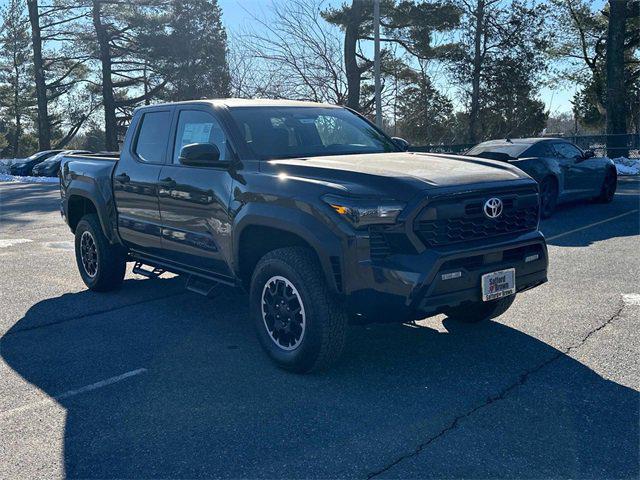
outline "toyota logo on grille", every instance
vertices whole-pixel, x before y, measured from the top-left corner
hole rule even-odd
[[[493,197],[487,200],[484,205],[484,212],[487,217],[494,219],[498,217],[502,214],[503,208],[503,203],[501,199]]]

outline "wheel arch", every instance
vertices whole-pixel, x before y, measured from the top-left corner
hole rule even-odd
[[[104,200],[100,201],[97,195],[89,189],[70,188],[65,192],[64,207],[65,213],[69,227],[74,234],[78,223],[84,215],[92,213],[96,214],[100,223],[103,233],[110,243],[121,243],[115,231],[115,209],[112,203]]]
[[[68,197],[67,204],[67,222],[72,232],[75,233],[76,228],[81,218],[88,214],[93,213],[97,214],[97,208],[94,201],[86,196],[78,194],[73,194]]]
[[[551,181],[555,182],[559,194],[561,193],[560,189],[561,183],[559,177],[559,175],[554,172],[548,172],[542,179],[540,183],[541,183],[547,180],[551,180]]]
[[[304,246],[313,251],[319,262],[328,284],[333,291],[342,292],[342,280],[339,238],[324,225],[314,217],[298,210],[280,207],[255,207],[238,219],[233,230],[233,266],[236,274],[247,287],[253,271],[260,258],[270,251],[280,248],[295,246]]]

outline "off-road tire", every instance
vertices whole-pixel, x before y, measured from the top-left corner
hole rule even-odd
[[[110,244],[104,234],[96,214],[86,214],[78,223],[75,230],[75,254],[78,268],[83,281],[90,290],[102,292],[113,290],[120,287],[124,279],[126,268],[126,253],[123,247]],[[86,267],[83,261],[82,244],[84,235],[86,241],[91,238],[95,246],[95,269]]]
[[[250,289],[250,310],[261,345],[272,360],[283,369],[298,373],[305,373],[325,369],[334,363],[340,356],[344,348],[348,325],[348,316],[344,304],[328,286],[318,260],[313,251],[304,247],[288,247],[270,251],[259,261],[253,272]],[[285,350],[283,346],[279,345],[267,326],[267,315],[263,315],[263,296],[267,294],[268,284],[275,278],[283,278],[296,288],[296,298],[304,312],[304,329],[298,340],[299,345],[294,344],[287,346],[293,350]]]
[[[614,199],[617,188],[617,173],[613,168],[609,168],[605,176],[599,195],[594,199],[598,203],[611,203]]]
[[[500,299],[488,302],[479,302],[470,305],[468,304],[458,307],[453,308],[445,312],[449,319],[463,323],[477,323],[499,317],[507,311],[515,300],[516,294]]]

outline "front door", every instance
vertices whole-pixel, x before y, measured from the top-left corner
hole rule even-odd
[[[233,184],[233,179],[226,165],[231,158],[231,152],[227,143],[227,136],[220,122],[207,107],[186,106],[176,111],[177,116],[172,156],[160,172],[159,183],[159,200],[162,225],[162,246],[166,257],[170,260],[204,272],[230,277],[232,274],[228,267],[231,248],[231,221],[228,208]],[[195,143],[211,143],[216,145],[220,152],[221,167],[198,167],[182,165],[179,159],[182,146]]]
[[[148,109],[131,127],[133,136],[128,148],[123,151],[114,171],[113,182],[114,195],[118,213],[118,228],[121,239],[132,249],[150,253],[158,253],[161,246],[160,237],[160,220],[157,181],[165,159],[172,118],[172,108]]]
[[[553,144],[563,177],[563,182],[565,193],[569,196],[578,197],[590,191],[591,177],[591,170],[582,158],[582,152],[575,146],[567,142],[559,142]]]

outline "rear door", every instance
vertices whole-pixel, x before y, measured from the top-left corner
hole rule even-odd
[[[118,227],[121,238],[133,249],[158,255],[161,247],[160,232],[160,219],[158,199],[158,179],[163,164],[166,158],[172,118],[173,107],[159,107],[144,110],[130,127],[133,131],[133,135],[123,151],[113,174],[113,186],[118,215]]]
[[[591,179],[590,177],[591,171],[587,164],[582,160],[582,152],[576,147],[568,142],[557,142],[552,145],[562,173],[565,193],[570,196],[575,197],[579,197],[588,194],[591,190],[590,185]]]
[[[176,109],[170,158],[161,171],[159,182],[159,200],[162,223],[162,240],[163,254],[172,261],[211,274],[232,277],[227,256],[231,250],[231,220],[229,212],[229,204],[234,181],[228,167],[232,154],[225,129],[213,110],[209,106],[187,105]],[[220,152],[220,166],[201,167],[187,166],[180,163],[179,158],[182,147],[194,143],[211,143],[216,145]]]

